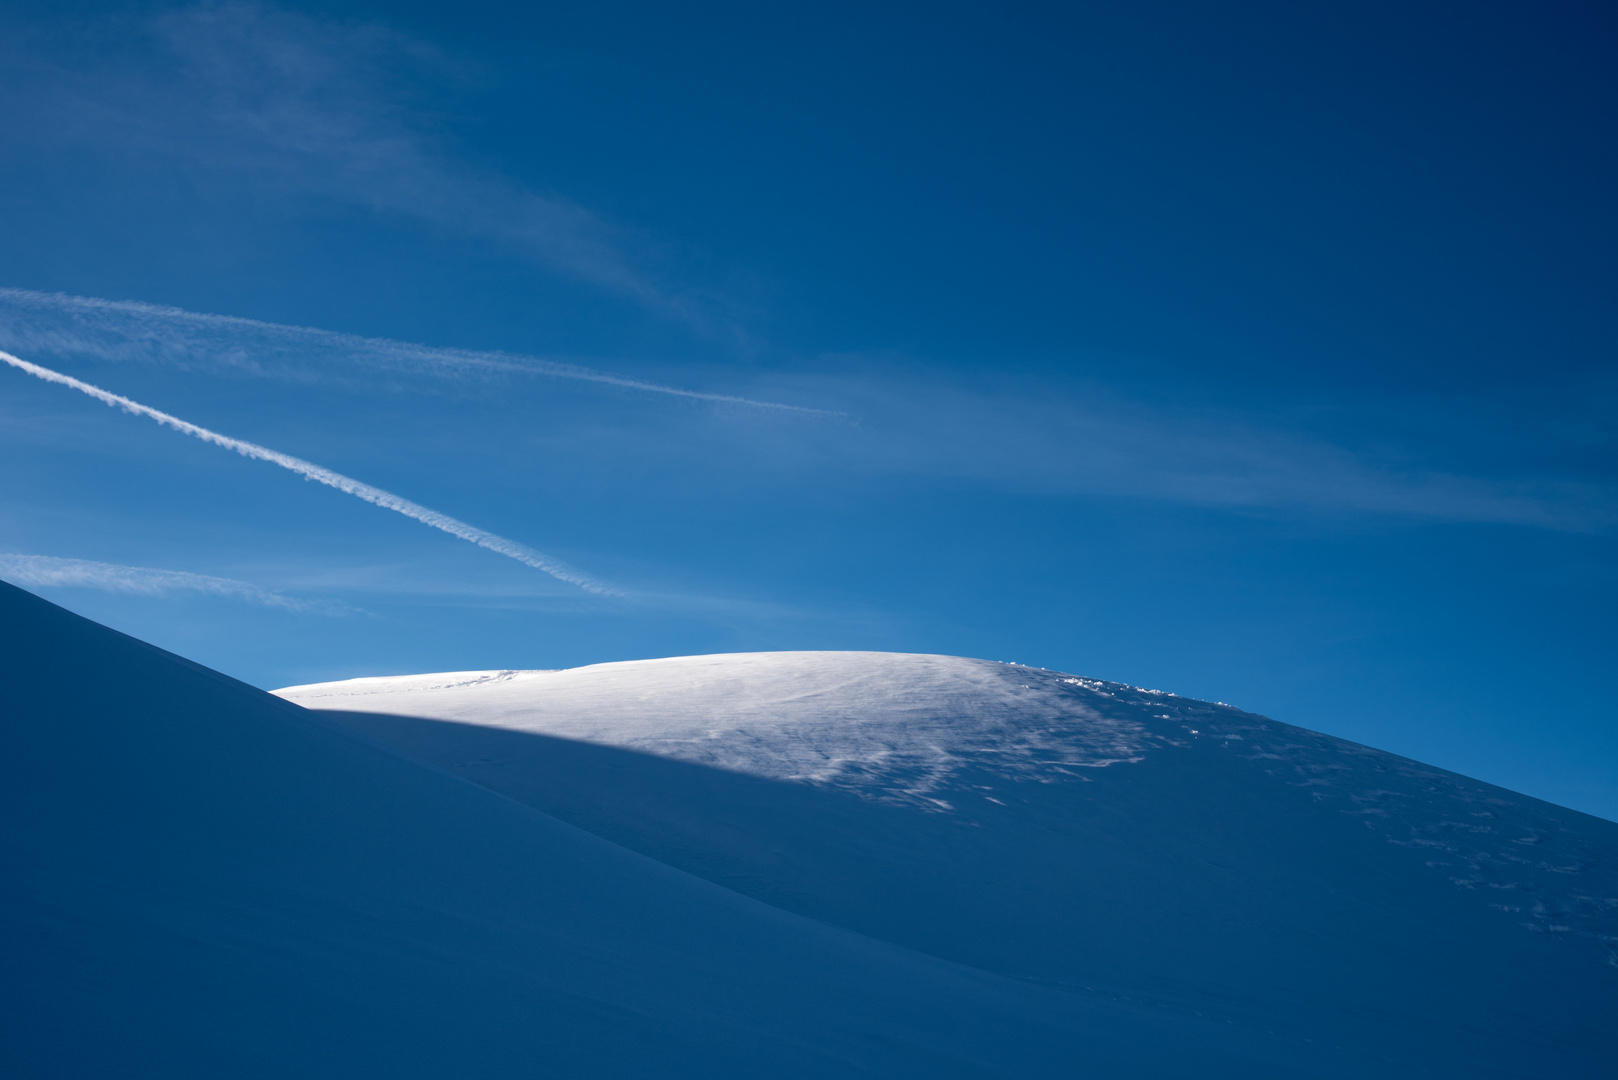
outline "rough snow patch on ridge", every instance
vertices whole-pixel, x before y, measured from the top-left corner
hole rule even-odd
[[[766,777],[833,785],[872,797],[950,808],[940,794],[950,778],[968,766],[1010,779],[1049,780],[1080,775],[1077,771],[1136,761],[1163,740],[1134,719],[1103,715],[1081,700],[1086,688],[1053,672],[988,661],[945,656],[870,652],[781,652],[728,654],[601,664],[557,671],[479,671],[361,679],[284,688],[276,694],[309,708],[397,714],[510,729],[612,745]]]

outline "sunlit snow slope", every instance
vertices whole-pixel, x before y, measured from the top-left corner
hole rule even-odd
[[[1307,1043],[1096,993],[1070,993],[972,969],[780,910],[661,863],[382,746],[314,714],[0,584],[0,1076],[11,1077],[293,1078],[720,1077],[1283,1077],[1364,1075],[1364,1060],[1322,1060]]]
[[[564,671],[487,671],[358,680],[278,690],[281,696],[616,843],[774,906],[870,937],[1088,1001],[1099,995],[1168,1017],[1204,1017],[1240,1038],[1268,1035],[1303,1048],[1313,1067],[1356,1075],[1611,1077],[1618,1053],[1618,825],[1390,755],[1222,706],[1020,666],[948,657],[874,653],[779,653],[710,656],[599,665]]]

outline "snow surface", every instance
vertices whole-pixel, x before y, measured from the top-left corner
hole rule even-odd
[[[875,653],[768,653],[649,660],[558,671],[487,671],[355,680],[276,691],[359,731],[627,847],[781,909],[938,957],[1039,985],[1304,1041],[1353,1075],[1610,1076],[1618,1042],[1618,826],[1398,757],[1222,706],[1028,667],[961,658]]]
[[[360,679],[275,690],[276,695],[311,708],[401,713],[610,744],[760,776],[819,782],[893,799],[943,805],[929,797],[970,766],[1010,780],[1137,761],[1162,739],[1133,718],[1114,718],[1093,710],[1075,693],[1017,666],[955,657],[887,653],[781,652],[706,656],[595,665],[560,671],[481,671]]]
[[[984,1077],[1071,1078],[1609,1077],[1618,1054],[1618,970],[1609,961],[1618,826],[1238,711],[1030,669],[945,658],[823,653],[656,661],[529,677],[510,672],[349,684],[350,693],[313,699],[389,711],[305,710],[0,584],[0,1076],[32,1078]],[[405,712],[433,701],[527,726],[448,721]],[[589,731],[596,742],[544,732],[550,721]]]
[[[1325,1058],[1297,1037],[1247,1029],[1106,994],[1060,991],[970,968],[781,910],[671,867],[403,755],[307,711],[0,584],[0,1048],[0,1074],[9,1078],[564,1077],[1296,1077],[1365,1075],[1364,1057]]]

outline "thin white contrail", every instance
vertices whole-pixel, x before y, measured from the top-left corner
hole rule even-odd
[[[40,379],[74,388],[110,406],[151,419],[176,430],[251,458],[266,461],[374,504],[399,513],[447,533],[496,552],[595,594],[622,595],[619,591],[570,566],[519,543],[488,532],[391,493],[304,460],[245,441],[225,436],[58,372],[0,351],[0,360]]]

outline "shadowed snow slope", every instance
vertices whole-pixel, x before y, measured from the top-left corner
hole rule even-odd
[[[1268,1037],[1303,1050],[1306,1067],[1352,1075],[1611,1077],[1618,1041],[1618,826],[1408,760],[1222,706],[1014,665],[947,657],[873,653],[776,653],[650,660],[559,671],[487,671],[355,680],[279,690],[281,696],[620,845],[783,910],[1088,1003],[1102,998],[1163,1018],[1203,1017],[1238,1041]]]
[[[0,1073],[8,1077],[468,1077],[1286,1077],[1367,1075],[1368,1058],[1328,1055],[1288,1034],[1236,1027],[1149,1002],[1042,986],[971,968],[786,912],[632,851],[397,752],[314,714],[0,584],[0,861]]]

